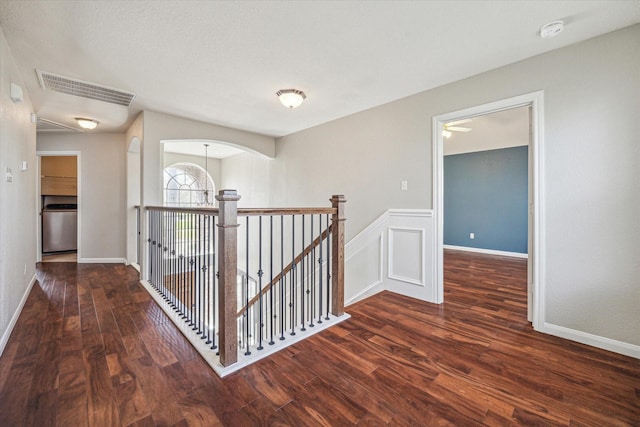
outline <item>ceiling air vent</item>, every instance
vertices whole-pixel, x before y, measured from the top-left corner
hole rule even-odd
[[[129,107],[134,98],[135,94],[107,87],[93,83],[83,81],[39,70],[36,71],[40,84],[43,89],[67,94],[101,101]]]
[[[37,119],[37,132],[67,132],[71,131],[75,132],[79,132],[79,130],[73,127],[60,123],[50,120],[39,117]]]

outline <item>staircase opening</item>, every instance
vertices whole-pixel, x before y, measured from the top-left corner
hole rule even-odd
[[[147,252],[148,265],[143,267],[142,283],[173,321],[218,374],[224,376],[337,323],[349,317],[344,311],[344,197],[333,195],[331,208],[289,208],[283,209],[263,208],[237,209],[239,197],[234,190],[221,190],[216,197],[220,207],[179,207],[167,206],[145,207],[147,229],[142,245]]]

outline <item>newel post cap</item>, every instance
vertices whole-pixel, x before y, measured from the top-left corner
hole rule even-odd
[[[343,221],[345,220],[345,205],[346,199],[344,195],[333,195],[330,200],[334,209],[337,209],[337,213],[335,215],[334,220]]]
[[[238,201],[241,197],[241,196],[237,194],[237,190],[231,189],[222,189],[224,190],[219,190],[218,195],[215,196],[216,200],[221,201]]]

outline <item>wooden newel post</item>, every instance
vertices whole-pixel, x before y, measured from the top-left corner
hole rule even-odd
[[[342,195],[333,195],[331,199],[332,207],[337,210],[332,216],[332,282],[332,306],[331,311],[334,316],[340,316],[344,314],[344,249],[345,239],[344,234],[345,208],[346,198]]]
[[[217,225],[219,229],[218,242],[218,257],[219,289],[218,297],[219,327],[219,347],[220,363],[224,366],[228,366],[237,362],[237,348],[238,344],[237,331],[237,231],[238,225],[237,220],[237,202],[240,198],[235,190],[220,190],[216,198],[219,202],[219,216]]]

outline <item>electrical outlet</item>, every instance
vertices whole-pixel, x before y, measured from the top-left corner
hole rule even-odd
[[[470,239],[475,239],[475,233],[470,233],[469,236]]]
[[[404,180],[402,180],[401,183],[401,191],[407,191],[408,189],[408,181]]]

